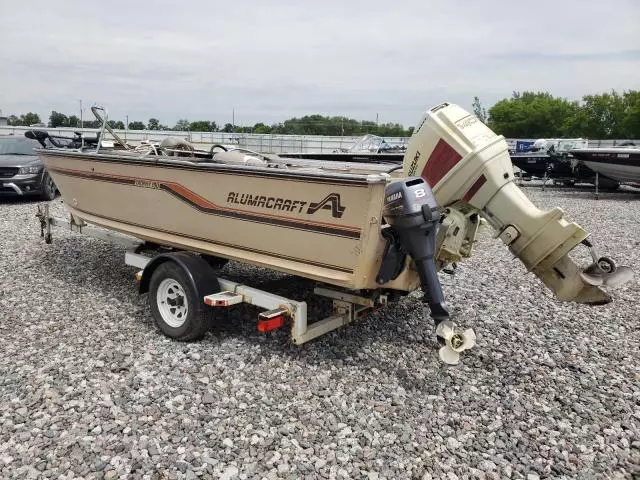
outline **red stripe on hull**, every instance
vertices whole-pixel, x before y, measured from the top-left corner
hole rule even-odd
[[[440,180],[462,159],[462,156],[457,152],[447,143],[444,140],[440,139],[435,148],[428,159],[420,176],[425,179],[431,187],[435,187]]]

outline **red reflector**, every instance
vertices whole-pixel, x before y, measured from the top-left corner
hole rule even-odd
[[[258,331],[263,333],[271,331],[284,326],[285,320],[285,316],[286,315],[282,314],[268,319],[259,318],[257,326]]]

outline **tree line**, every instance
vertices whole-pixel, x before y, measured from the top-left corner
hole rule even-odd
[[[511,97],[500,100],[486,111],[478,97],[474,97],[472,108],[475,114],[497,133],[509,138],[528,138],[579,137],[595,139],[640,139],[640,91],[631,90],[620,93],[614,91],[583,96],[580,102],[554,96],[547,92],[514,92]],[[250,126],[240,126],[229,123],[218,125],[215,121],[205,120],[191,121],[181,118],[173,127],[163,126],[157,118],[150,118],[147,122],[133,121],[126,125],[121,121],[109,120],[110,126],[115,129],[144,130],[171,130],[197,132],[208,132],[350,136],[372,134],[387,137],[411,137],[414,127],[405,128],[402,124],[358,120],[341,116],[325,116],[316,114],[292,118],[280,123],[268,124],[260,122]],[[67,115],[52,110],[47,126],[79,128],[82,121],[75,115]],[[30,112],[19,116],[13,115],[8,117],[8,125],[25,126],[42,123],[38,114]],[[86,128],[97,128],[101,126],[94,120],[83,120],[82,125]]]
[[[281,134],[351,136],[370,134],[385,136],[399,137],[410,136],[413,131],[413,126],[406,129],[398,123],[385,123],[381,124],[371,121],[361,121],[345,117],[333,116],[310,115],[299,118],[294,117],[283,122],[270,125],[260,122],[250,126],[241,126],[227,123],[220,127],[215,121],[200,120],[196,121],[190,121],[186,119],[181,119],[172,127],[162,125],[158,119],[150,118],[146,124],[141,121],[130,121],[127,126],[121,121],[108,120],[109,125],[114,129],[145,130],[162,130],[202,132],[250,133],[265,134]],[[101,126],[97,120],[82,120],[76,115],[66,115],[52,110],[47,126],[53,128],[63,127],[72,128],[97,128]],[[12,115],[8,117],[8,124],[12,126],[29,126],[42,123],[38,114],[31,112],[20,116]]]
[[[594,139],[640,139],[640,91],[630,90],[620,94],[616,91],[583,96],[581,101],[571,101],[564,98],[554,97],[549,92],[514,92],[511,98],[501,100],[488,109],[488,118],[484,119],[492,130],[509,138],[573,138],[578,137]],[[478,110],[482,106],[476,96],[477,103],[474,104],[474,111],[479,118],[483,112]]]

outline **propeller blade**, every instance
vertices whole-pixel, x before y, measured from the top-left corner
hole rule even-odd
[[[627,282],[633,279],[634,274],[632,269],[625,266],[620,266],[613,273],[593,274],[584,272],[580,272],[580,276],[585,283],[594,286],[616,286]]]
[[[467,350],[473,348],[476,344],[476,335],[473,329],[469,329],[465,330],[462,334],[462,336],[464,341],[463,346],[463,350]]]
[[[603,277],[600,275],[596,275],[583,272],[580,272],[580,276],[585,283],[589,285],[595,286],[599,286],[603,285],[604,281]]]
[[[454,365],[458,364],[460,356],[459,353],[447,346],[445,346],[440,348],[439,353],[440,359],[445,363],[450,365]]]
[[[620,285],[629,281],[633,279],[634,274],[631,268],[624,266],[619,266],[614,273],[604,275],[604,284],[607,286],[613,286]]]
[[[446,320],[439,323],[436,329],[436,335],[448,340],[452,337],[455,332],[455,326],[453,322],[449,320]]]

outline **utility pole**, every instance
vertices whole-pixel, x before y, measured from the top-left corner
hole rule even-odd
[[[235,130],[235,108],[233,108],[232,111],[232,130],[236,131]]]
[[[378,127],[378,113],[376,113],[376,124]]]
[[[83,114],[82,101],[80,98],[79,102],[80,106],[80,116],[81,126],[80,124],[81,130],[83,127]]]

